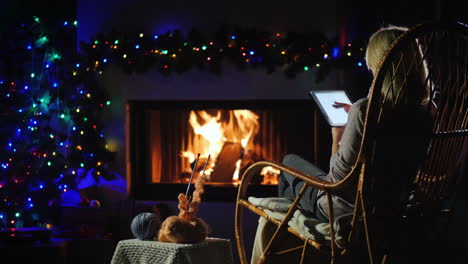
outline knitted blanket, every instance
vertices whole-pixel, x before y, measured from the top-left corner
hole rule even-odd
[[[297,208],[288,222],[289,226],[305,237],[321,242],[330,240],[330,225],[312,217],[310,215],[307,211]],[[264,210],[271,218],[282,221],[292,201],[286,198],[272,197],[263,198],[249,197],[248,201],[254,205]],[[341,248],[346,245],[346,238],[349,231],[349,225],[353,214],[348,214],[336,218],[334,223],[335,239],[337,246]]]
[[[230,240],[211,238],[207,238],[204,242],[193,244],[186,244],[166,243],[154,241],[144,241],[136,239],[123,240],[119,242],[112,258],[111,264],[151,264],[155,263],[160,264],[216,264],[222,263],[233,264],[233,258]]]

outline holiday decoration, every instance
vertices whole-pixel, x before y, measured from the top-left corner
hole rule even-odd
[[[0,128],[0,191],[0,227],[18,228],[32,226],[50,228],[54,222],[61,194],[75,188],[75,180],[78,169],[94,170],[94,175],[109,175],[105,167],[112,158],[112,153],[107,150],[100,120],[100,110],[110,103],[102,90],[97,90],[92,86],[95,76],[86,76],[78,82],[72,78],[71,61],[76,55],[74,50],[68,47],[73,47],[76,23],[65,24],[55,29],[47,28],[37,17],[32,20],[0,34],[0,114],[2,121]]]
[[[222,74],[222,61],[225,60],[238,66],[242,70],[249,68],[263,68],[269,73],[281,68],[288,78],[294,78],[298,73],[309,72],[316,72],[316,81],[321,81],[332,67],[353,67],[359,69],[364,67],[364,42],[360,41],[341,47],[326,39],[323,34],[315,33],[304,35],[293,33],[271,33],[250,29],[223,27],[211,37],[196,30],[192,30],[186,37],[179,30],[169,31],[163,34],[133,33],[129,34],[116,32],[98,34],[90,43],[82,43],[83,56],[86,66],[75,69],[76,76],[91,71],[102,74],[106,66],[110,64],[120,65],[126,72],[144,72],[154,68],[164,75],[168,75],[172,72],[181,73],[188,71],[193,68],[204,69],[217,74]]]

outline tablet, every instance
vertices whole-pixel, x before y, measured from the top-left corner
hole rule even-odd
[[[339,102],[343,103],[352,104],[349,98],[344,90],[323,90],[319,91],[313,90],[315,91],[310,91],[310,95],[314,98],[321,111],[331,126],[336,126],[334,127],[343,126],[347,124],[348,113],[342,108],[337,108],[333,107],[334,102]]]

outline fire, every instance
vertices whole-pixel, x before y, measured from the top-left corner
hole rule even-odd
[[[212,157],[206,168],[205,173],[210,175],[213,171],[222,167],[227,171],[231,171],[225,168],[236,168],[230,177],[234,183],[239,180],[239,176],[242,160],[242,156],[250,150],[253,150],[254,144],[253,140],[259,129],[258,115],[249,110],[231,110],[227,111],[219,110],[201,110],[199,111],[190,111],[189,121],[194,133],[193,137],[188,139],[188,145],[187,150],[182,152],[182,156],[187,159],[186,170],[191,171],[190,164],[194,161],[197,152],[201,154],[201,159],[206,159],[209,153]],[[233,159],[232,164],[226,163],[228,159]],[[222,160],[218,155],[223,152]],[[217,182],[216,178],[211,181]],[[216,164],[224,162],[224,164]]]
[[[280,170],[274,168],[270,166],[265,166],[260,173],[263,177],[263,183],[266,184],[270,184],[277,185],[278,183],[278,175],[280,174]]]

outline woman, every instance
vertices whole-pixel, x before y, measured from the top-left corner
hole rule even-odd
[[[330,161],[330,171],[326,173],[314,165],[294,154],[287,155],[283,160],[283,164],[313,176],[332,182],[339,182],[349,174],[358,156],[362,138],[368,98],[364,98],[357,101],[351,106],[339,102],[335,103],[334,107],[343,107],[349,112],[347,125],[343,127],[332,127],[332,155]],[[396,70],[396,74],[391,78],[385,78],[381,89],[382,95],[392,100],[396,99],[406,105],[413,105],[415,109],[428,104],[428,88],[421,85],[426,76],[427,70],[419,68],[413,71]],[[375,74],[380,62],[394,40],[409,29],[408,28],[391,26],[379,30],[370,37],[366,53],[366,64],[370,71]],[[321,190],[308,186],[298,205],[308,211],[318,219],[324,222],[328,222],[328,209],[327,198]],[[346,186],[335,192],[332,198],[335,218],[353,213],[354,201],[358,176],[358,170],[351,178]],[[251,262],[256,264],[274,229],[265,219],[260,219],[255,241]],[[287,173],[281,172],[278,190],[280,197],[285,197],[293,200],[303,187],[304,182]],[[411,64],[408,58],[421,57],[418,44],[416,43],[403,51],[411,56],[403,56],[402,64],[406,66]],[[410,81],[402,81],[409,76],[415,77]],[[412,89],[403,89],[404,84]],[[421,67],[426,68],[425,63]],[[401,87],[396,91],[395,87]]]

